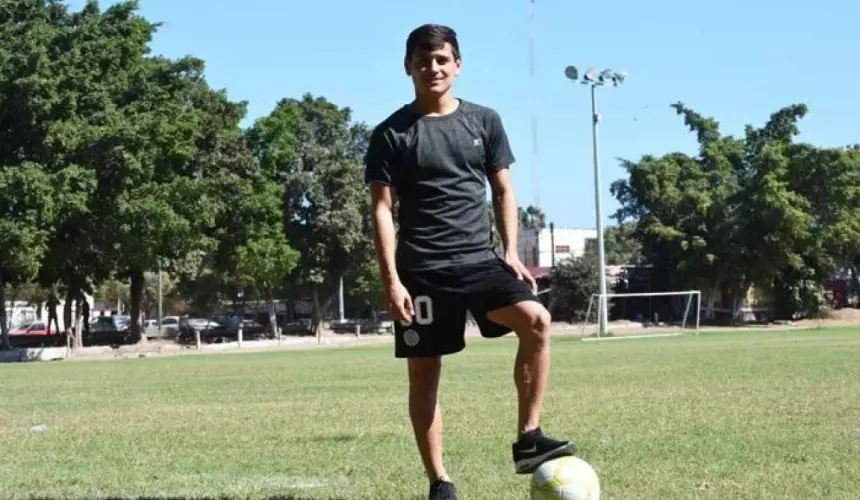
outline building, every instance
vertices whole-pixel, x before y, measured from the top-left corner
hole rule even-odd
[[[596,245],[597,229],[551,228],[545,228],[539,231],[528,229],[520,229],[518,237],[518,255],[525,266],[531,269],[547,269],[565,259],[582,257],[588,244]]]

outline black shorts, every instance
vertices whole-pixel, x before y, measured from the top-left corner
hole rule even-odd
[[[499,257],[485,262],[438,269],[401,272],[400,279],[412,298],[415,316],[408,327],[395,320],[395,358],[433,357],[456,353],[465,348],[465,333],[467,310],[471,312],[484,338],[498,338],[510,333],[510,329],[487,319],[488,312],[526,300],[539,301],[526,282],[517,278],[513,269]]]

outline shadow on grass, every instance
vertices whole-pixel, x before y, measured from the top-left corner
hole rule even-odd
[[[300,442],[304,443],[308,442],[327,443],[345,443],[358,441],[364,439],[371,439],[375,441],[388,438],[396,439],[400,439],[402,435],[392,432],[378,432],[370,434],[364,435],[349,433],[326,435],[309,435],[286,438],[286,441],[293,442]]]
[[[228,495],[222,496],[157,496],[153,497],[145,496],[111,496],[85,497],[86,500],[237,500],[241,497],[236,497]],[[315,497],[300,495],[286,494],[263,497],[261,500],[355,500],[351,498],[343,497],[320,496]],[[30,497],[29,500],[70,500],[62,497]],[[82,497],[69,497],[75,500],[80,500]],[[416,497],[417,500],[424,497]]]
[[[86,500],[237,500],[241,497],[236,497],[227,495],[221,496],[158,496],[154,497],[144,496],[109,496],[87,497]],[[330,496],[318,496],[314,497],[302,495],[287,494],[265,496],[260,500],[356,500],[356,497]],[[70,500],[62,497],[30,497],[29,500]],[[412,498],[412,500],[424,500],[426,497],[418,495]],[[75,500],[80,500],[80,497],[74,497]]]

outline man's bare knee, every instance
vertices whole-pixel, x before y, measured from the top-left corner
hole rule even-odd
[[[532,318],[530,332],[536,341],[543,342],[549,340],[551,329],[551,314],[544,308],[542,306]]]
[[[539,344],[549,341],[551,329],[551,315],[542,304],[532,301],[524,301],[517,304],[492,311],[488,315],[489,319],[512,329],[522,341]]]

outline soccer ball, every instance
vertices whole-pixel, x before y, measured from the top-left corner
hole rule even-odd
[[[532,500],[600,500],[600,488],[598,476],[592,467],[585,461],[580,458],[572,456],[564,456],[544,463],[538,467],[532,475],[531,481],[530,494]]]

